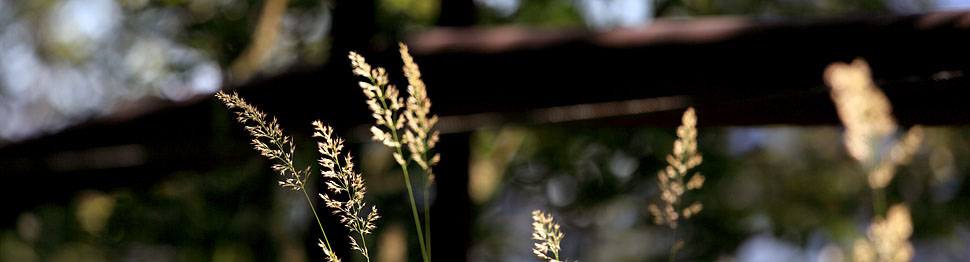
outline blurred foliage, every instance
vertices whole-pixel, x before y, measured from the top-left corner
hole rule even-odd
[[[440,12],[439,8],[441,0],[379,0],[379,10],[382,14],[377,17],[396,17],[399,21],[427,26],[433,25]],[[396,27],[392,24],[388,24],[383,28],[391,28]],[[397,23],[400,25],[405,23]]]
[[[224,82],[238,82],[248,74],[233,72],[229,68],[251,44],[255,27],[263,17],[262,9],[266,1],[244,0],[168,0],[162,1],[140,0],[63,0],[29,1],[0,0],[0,77],[0,120],[0,143],[15,141],[58,130],[90,118],[114,114],[122,107],[151,98],[163,100],[182,101],[197,95],[212,93],[223,87]],[[331,5],[329,1],[291,0],[278,16],[280,23],[268,33],[276,34],[275,40],[259,51],[251,67],[257,72],[268,74],[278,73],[296,64],[318,64],[324,62],[328,56]]]
[[[497,165],[505,171],[494,177],[498,185],[490,198],[477,201],[474,235],[478,236],[469,256],[489,260],[529,259],[529,211],[537,208],[551,210],[562,223],[567,236],[563,244],[563,257],[574,257],[584,261],[621,261],[664,260],[675,233],[688,244],[680,254],[685,259],[708,261],[723,259],[770,261],[813,261],[813,257],[836,253],[847,259],[851,257],[852,241],[862,233],[871,216],[871,204],[864,173],[844,151],[839,128],[699,128],[699,150],[705,159],[699,170],[709,179],[695,196],[706,206],[704,210],[676,231],[653,225],[645,206],[659,201],[656,174],[666,163],[662,157],[671,150],[674,131],[655,128],[638,128],[634,130],[538,128],[508,128],[477,131],[474,137],[471,182],[484,173],[474,166]],[[953,247],[970,245],[970,211],[964,210],[970,198],[964,178],[968,171],[970,128],[932,128],[925,143],[911,164],[903,168],[889,188],[891,203],[905,202],[913,206],[917,258],[927,261],[948,261],[970,259],[970,253]],[[508,136],[518,136],[518,146],[498,158],[480,156],[493,154]],[[509,225],[511,219],[522,224]]]
[[[16,230],[2,230],[5,239],[0,246],[5,252],[0,253],[0,261],[142,261],[148,259],[154,261],[260,261],[277,260],[279,245],[286,236],[285,231],[304,232],[304,226],[286,221],[294,219],[281,209],[292,205],[273,204],[274,198],[265,197],[274,195],[273,178],[264,172],[252,172],[262,170],[263,163],[255,158],[242,165],[228,167],[201,173],[189,171],[176,173],[146,189],[123,188],[106,191],[86,190],[78,193],[74,199],[64,205],[44,205],[22,213],[16,223]],[[307,222],[301,216],[297,221]],[[226,260],[226,255],[235,258]]]
[[[705,0],[657,0],[656,16],[660,17],[667,16],[697,16],[720,15],[750,15],[776,17],[799,17],[862,14],[883,14],[893,12],[913,12],[927,10],[932,2],[925,0],[901,1],[861,0],[829,1],[789,1],[769,0],[727,1]]]
[[[520,24],[534,26],[578,27],[584,26],[584,21],[578,10],[575,1],[563,0],[524,0],[512,2],[518,2],[518,6],[514,8],[504,6],[499,8],[482,8],[479,12],[479,23],[485,25]]]
[[[655,18],[672,17],[694,17],[728,15],[740,15],[773,18],[790,18],[869,14],[910,13],[931,10],[943,4],[929,0],[886,1],[880,0],[856,0],[834,1],[822,0],[800,1],[770,0],[655,0],[651,1],[625,0],[476,0],[483,8],[479,12],[479,24],[496,25],[511,23],[529,25],[579,27],[585,26],[596,30],[606,30],[619,26],[629,26],[643,23]]]

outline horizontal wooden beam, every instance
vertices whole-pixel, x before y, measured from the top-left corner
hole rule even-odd
[[[425,72],[431,95],[438,103],[437,111],[455,114],[473,114],[483,112],[526,112],[537,108],[661,97],[682,97],[709,115],[717,115],[708,125],[815,124],[839,124],[821,77],[824,68],[834,61],[848,61],[860,57],[868,60],[877,82],[888,93],[902,124],[967,124],[968,103],[954,99],[968,94],[966,75],[970,66],[970,12],[946,12],[919,15],[788,21],[762,21],[735,17],[692,20],[660,20],[646,26],[599,33],[510,27],[490,28],[439,28],[414,36],[409,42]],[[661,117],[653,121],[645,113],[637,123],[674,125],[677,118]]]

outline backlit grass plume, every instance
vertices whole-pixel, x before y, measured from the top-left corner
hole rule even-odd
[[[870,226],[866,232],[866,238],[860,238],[855,241],[853,253],[855,262],[906,262],[911,260],[914,254],[914,247],[907,241],[913,231],[909,208],[903,204],[898,204],[890,208],[885,219],[879,218]]]
[[[872,144],[890,135],[896,129],[896,123],[891,114],[891,107],[887,98],[875,85],[870,77],[870,70],[865,60],[855,59],[852,64],[836,63],[831,65],[826,69],[824,74],[826,82],[831,88],[831,96],[836,106],[840,118],[845,126],[844,142],[850,155],[859,162],[868,162],[873,155]]]
[[[669,261],[674,261],[677,253],[684,245],[684,241],[677,241],[676,229],[678,225],[678,220],[682,217],[686,219],[700,212],[704,206],[699,202],[694,202],[688,205],[683,205],[683,196],[687,191],[701,188],[705,180],[704,176],[698,172],[694,173],[688,177],[689,171],[702,163],[703,158],[697,151],[697,131],[696,127],[697,119],[694,109],[690,107],[684,113],[682,117],[682,125],[678,126],[676,131],[678,139],[673,143],[673,152],[665,158],[669,165],[663,170],[658,172],[658,186],[661,190],[661,198],[663,202],[663,209],[654,204],[649,204],[648,209],[654,217],[654,223],[658,225],[665,225],[673,229],[674,244],[670,247]]]
[[[701,173],[695,173],[688,178],[689,171],[702,163],[703,158],[697,151],[696,139],[697,135],[696,123],[697,119],[693,108],[688,108],[682,116],[682,125],[677,128],[678,139],[674,142],[673,153],[666,157],[668,164],[666,168],[658,173],[659,186],[663,203],[663,209],[651,203],[648,208],[654,217],[654,224],[665,225],[671,228],[677,228],[677,220],[681,218],[689,218],[701,211],[703,207],[701,203],[694,202],[686,206],[681,205],[682,196],[688,191],[702,188],[705,178]]]
[[[374,69],[366,62],[365,58],[354,52],[350,52],[349,58],[351,59],[354,74],[368,78],[368,82],[360,81],[359,85],[367,98],[366,102],[369,108],[372,112],[372,116],[376,121],[376,125],[371,127],[372,137],[375,141],[379,141],[392,148],[400,148],[402,143],[397,137],[397,130],[404,128],[404,116],[397,112],[404,106],[404,100],[399,95],[398,89],[393,85],[388,84],[388,77],[385,69],[381,67]],[[403,163],[403,158],[399,155],[395,155],[396,162]]]
[[[403,71],[409,82],[408,91],[409,96],[406,101],[406,107],[404,114],[409,128],[405,131],[404,140],[408,141],[408,148],[411,154],[411,159],[415,161],[422,169],[428,170],[429,181],[433,181],[434,176],[431,171],[431,167],[437,164],[440,158],[440,154],[428,155],[438,141],[439,136],[438,131],[432,129],[438,121],[437,115],[431,115],[430,112],[431,103],[427,96],[426,88],[421,76],[418,66],[408,52],[407,46],[402,43],[400,47],[401,56],[404,63]]]
[[[299,190],[303,189],[304,183],[309,174],[309,167],[302,170],[298,170],[294,167],[293,160],[294,148],[292,138],[284,135],[275,117],[270,121],[266,122],[266,114],[246,102],[235,93],[229,95],[223,92],[219,92],[216,97],[226,104],[229,109],[240,109],[236,113],[238,122],[244,124],[251,124],[244,127],[253,138],[252,143],[257,151],[266,158],[280,162],[273,165],[272,169],[280,174],[281,178],[278,182],[281,187],[293,190]]]
[[[844,140],[848,154],[868,169],[867,177],[870,187],[874,189],[884,188],[891,182],[896,166],[906,164],[918,148],[923,138],[923,132],[921,126],[915,126],[908,131],[901,141],[892,141],[888,155],[879,155],[879,148],[896,129],[896,122],[891,113],[891,106],[887,97],[876,87],[871,78],[871,72],[867,63],[861,59],[856,59],[851,64],[835,63],[827,67],[824,74],[825,81],[831,88],[831,96],[837,109],[840,119],[845,127]]]
[[[354,171],[354,166],[351,156],[347,155],[341,160],[341,152],[343,148],[343,140],[333,136],[333,129],[317,120],[312,123],[315,130],[313,137],[320,137],[323,141],[317,143],[319,153],[323,155],[318,161],[321,167],[321,172],[324,177],[331,179],[326,182],[327,188],[335,194],[345,193],[349,199],[345,201],[338,201],[325,194],[319,194],[329,208],[334,209],[333,213],[339,216],[342,223],[353,233],[358,233],[360,244],[353,236],[349,236],[351,247],[361,253],[367,261],[370,261],[365,235],[370,234],[375,227],[374,222],[380,217],[375,206],[371,206],[370,211],[365,215],[366,205],[364,198],[367,190],[362,175]]]
[[[554,219],[552,215],[546,214],[537,209],[532,212],[533,225],[533,229],[532,239],[538,241],[534,243],[533,253],[538,257],[549,262],[561,262],[559,255],[561,241],[564,237],[564,235],[560,230],[560,225],[553,222]]]
[[[891,106],[888,99],[874,84],[868,64],[863,59],[856,59],[851,64],[835,63],[828,66],[824,74],[825,81],[831,88],[831,96],[845,128],[844,141],[848,152],[866,171],[869,186],[872,196],[874,218],[864,237],[857,239],[854,248],[854,260],[860,262],[886,262],[909,261],[913,255],[913,248],[908,239],[913,231],[909,208],[904,204],[898,204],[891,207],[883,218],[886,195],[884,188],[888,186],[893,177],[897,166],[908,163],[919,147],[923,138],[923,129],[919,126],[914,126],[899,140],[887,141],[896,129],[896,122],[891,113]],[[888,152],[883,150],[884,146],[888,146]]]
[[[407,141],[411,159],[419,165],[425,173],[424,178],[424,229],[426,245],[430,260],[431,240],[430,207],[430,189],[435,177],[432,169],[440,160],[440,154],[430,152],[435,146],[439,139],[439,132],[433,129],[438,120],[437,116],[430,113],[431,102],[428,98],[426,87],[421,77],[421,73],[418,66],[410,54],[406,45],[399,43],[401,57],[404,65],[402,70],[410,83],[407,89],[409,96],[406,101],[406,105],[404,113],[408,128],[405,132],[403,140]]]
[[[418,66],[408,52],[408,47],[400,43],[400,52],[404,64],[403,71],[409,82],[407,99],[402,98],[397,88],[389,83],[386,70],[381,67],[374,68],[366,62],[365,58],[355,52],[348,54],[355,75],[365,77],[369,81],[360,81],[359,85],[367,99],[366,102],[375,120],[375,125],[370,128],[374,140],[394,149],[393,158],[401,166],[404,177],[423,260],[430,261],[430,188],[434,178],[432,167],[439,162],[440,156],[431,152],[438,141],[438,132],[433,130],[438,118],[429,112],[431,104]],[[408,168],[413,160],[424,172],[424,226],[421,225]],[[405,144],[408,151],[405,155]]]
[[[310,171],[309,166],[304,169],[295,169],[293,161],[295,147],[291,138],[285,135],[274,117],[272,121],[266,121],[266,114],[249,104],[235,93],[231,95],[220,92],[215,96],[224,103],[230,109],[240,109],[236,111],[238,123],[246,124],[245,128],[253,138],[252,143],[257,151],[265,157],[278,162],[272,166],[273,170],[279,173],[282,178],[279,182],[279,186],[292,190],[299,190],[303,192],[310,208],[315,217],[324,239],[319,241],[319,245],[324,251],[329,262],[337,262],[341,260],[333,253],[325,231],[306,190],[305,184],[309,177]]]

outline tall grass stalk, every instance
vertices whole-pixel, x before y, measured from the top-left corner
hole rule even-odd
[[[366,235],[370,234],[375,227],[374,223],[379,217],[376,206],[371,206],[370,211],[366,215],[363,213],[367,206],[364,200],[367,189],[362,174],[355,172],[352,157],[347,153],[341,161],[343,145],[343,140],[333,135],[333,128],[324,125],[319,120],[312,123],[315,130],[313,137],[318,137],[322,139],[318,144],[318,152],[323,155],[318,161],[323,176],[330,179],[326,183],[328,189],[335,194],[346,193],[347,201],[340,201],[323,194],[319,194],[329,208],[334,209],[333,213],[339,216],[341,222],[353,233],[357,233],[361,244],[352,236],[349,236],[351,247],[361,253],[365,258],[369,262],[370,256],[366,242]]]
[[[684,205],[683,197],[687,191],[699,189],[704,185],[705,177],[698,172],[690,174],[690,170],[695,168],[703,162],[702,156],[697,150],[697,131],[696,127],[697,119],[696,114],[693,108],[687,108],[682,117],[682,123],[676,130],[678,139],[673,143],[673,152],[665,157],[669,165],[663,170],[658,172],[658,186],[661,190],[661,199],[663,203],[663,207],[653,204],[649,205],[648,209],[654,217],[654,223],[658,225],[665,225],[672,229],[672,234],[674,242],[670,249],[669,261],[675,261],[676,253],[684,246],[684,242],[677,240],[678,219],[687,219],[701,211],[703,207],[701,203],[696,201],[688,205]]]
[[[389,83],[386,70],[381,67],[374,68],[367,64],[365,58],[355,52],[348,54],[354,74],[368,79],[358,83],[367,98],[366,102],[375,120],[375,126],[371,126],[372,138],[395,150],[393,157],[402,170],[423,261],[431,262],[430,235],[430,191],[434,178],[432,167],[439,162],[440,155],[430,153],[438,140],[438,132],[433,129],[438,119],[436,115],[430,114],[431,103],[427,96],[427,92],[418,67],[409,53],[406,45],[400,44],[400,52],[404,64],[403,71],[409,82],[407,89],[408,95],[407,99],[402,98],[397,88]],[[424,172],[423,181],[424,227],[421,222],[410,177],[409,166],[414,161]],[[407,156],[403,146],[407,146]]]
[[[922,126],[914,126],[907,131],[901,139],[892,139],[891,135],[897,130],[897,124],[891,113],[891,106],[885,94],[877,88],[871,78],[871,71],[867,63],[861,59],[856,59],[851,64],[835,63],[828,66],[824,74],[825,83],[832,88],[830,94],[845,129],[843,138],[848,153],[865,169],[870,191],[872,195],[873,221],[866,231],[865,236],[856,240],[853,249],[854,260],[862,262],[879,261],[908,261],[912,258],[914,251],[908,240],[912,233],[912,225],[909,208],[905,203],[893,205],[886,210],[887,201],[886,188],[892,180],[897,166],[907,164],[918,149],[923,138]],[[888,154],[882,147],[888,139]]]

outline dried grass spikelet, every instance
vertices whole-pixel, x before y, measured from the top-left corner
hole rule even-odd
[[[403,71],[408,80],[409,84],[407,91],[409,95],[406,101],[406,107],[404,113],[407,122],[408,130],[405,131],[404,140],[408,141],[408,149],[411,155],[411,159],[415,161],[423,169],[428,170],[429,181],[433,181],[434,176],[430,169],[440,161],[440,154],[435,154],[429,158],[429,151],[433,149],[438,141],[439,137],[439,133],[437,130],[431,131],[438,120],[437,115],[430,114],[431,101],[428,98],[425,84],[421,78],[421,74],[418,66],[409,53],[406,45],[399,43],[401,57],[404,62]]]
[[[324,125],[318,120],[312,123],[315,130],[313,137],[320,137],[323,141],[318,143],[318,152],[323,155],[318,161],[321,167],[321,172],[324,177],[329,179],[326,183],[328,189],[335,194],[345,193],[349,199],[345,201],[338,201],[325,194],[319,194],[329,208],[334,209],[333,214],[338,215],[341,221],[351,232],[358,234],[362,245],[352,236],[348,236],[352,249],[359,251],[369,262],[369,254],[364,237],[372,232],[375,227],[374,223],[379,217],[376,207],[372,205],[365,217],[364,212],[367,208],[364,199],[367,190],[362,175],[354,171],[353,159],[347,154],[341,162],[341,152],[343,148],[343,140],[333,136],[333,128]]]
[[[873,155],[872,145],[878,143],[892,133],[896,127],[896,123],[891,114],[891,107],[888,99],[875,85],[870,76],[871,72],[867,63],[861,59],[856,59],[851,64],[837,63],[830,65],[825,69],[824,76],[825,81],[831,88],[831,96],[836,106],[840,118],[846,128],[844,136],[844,140],[849,154],[859,162],[865,163],[871,160]]]
[[[560,245],[561,240],[564,238],[564,234],[560,230],[560,225],[553,222],[553,216],[544,213],[539,210],[534,210],[532,213],[533,225],[534,231],[532,235],[532,239],[538,241],[534,244],[533,253],[538,257],[549,262],[561,262],[559,257]]]
[[[237,121],[243,124],[251,124],[244,127],[253,137],[252,143],[257,151],[265,157],[279,162],[271,167],[283,177],[278,183],[281,187],[293,190],[303,190],[306,195],[305,183],[310,173],[310,166],[300,171],[294,168],[293,158],[295,151],[294,141],[284,134],[274,117],[272,121],[266,121],[266,114],[246,102],[234,92],[230,95],[220,91],[216,96],[221,101],[226,104],[229,109],[241,109],[237,113]],[[318,239],[319,245],[326,255],[327,261],[334,262],[341,261],[329,248],[329,243]],[[315,217],[315,211],[308,195],[307,200]],[[327,239],[323,226],[320,224],[321,234]]]
[[[327,247],[323,240],[318,239],[318,246],[323,250],[328,262],[341,262],[341,261],[336,255],[336,254],[329,249]]]
[[[248,124],[245,128],[253,138],[252,143],[257,151],[266,158],[279,161],[271,167],[274,171],[279,173],[282,178],[278,182],[281,187],[293,190],[303,190],[304,183],[310,172],[309,166],[303,170],[294,169],[293,158],[295,147],[291,138],[284,135],[275,117],[270,122],[266,121],[266,114],[246,102],[234,92],[230,95],[220,91],[216,96],[220,100],[230,109],[241,109],[235,112],[239,123]]]
[[[908,240],[913,231],[909,208],[904,204],[899,204],[891,207],[885,219],[879,218],[869,227],[866,234],[866,238],[860,238],[855,241],[853,253],[855,262],[901,262],[910,261],[915,253],[913,247]]]
[[[844,141],[848,152],[854,159],[863,164],[872,166],[867,175],[869,186],[874,189],[884,188],[891,182],[896,166],[908,163],[910,158],[917,150],[923,138],[923,132],[921,126],[914,126],[905,134],[901,141],[893,141],[888,156],[880,156],[875,149],[896,130],[896,122],[891,113],[891,106],[886,96],[873,83],[869,66],[863,59],[856,59],[851,64],[835,63],[827,67],[824,74],[825,81],[831,88],[831,96],[836,106],[839,116],[845,127]]]
[[[393,85],[388,84],[388,77],[385,69],[380,67],[375,69],[366,63],[366,59],[355,52],[350,52],[349,57],[351,61],[354,74],[368,78],[368,82],[360,81],[359,85],[367,98],[366,102],[369,108],[372,112],[372,116],[376,121],[376,125],[371,127],[370,131],[373,133],[373,140],[379,141],[392,148],[397,148],[407,141],[396,141],[396,135],[398,130],[404,127],[404,115],[398,113],[404,106],[404,99],[400,97],[398,89]],[[403,160],[400,156],[394,156],[399,163]]]
[[[654,223],[660,225],[666,225],[672,228],[676,228],[678,219],[682,216],[686,219],[700,212],[704,208],[700,202],[694,202],[681,209],[680,203],[686,191],[698,189],[702,187],[705,180],[704,176],[698,172],[692,175],[687,179],[689,171],[702,163],[703,159],[700,153],[698,153],[696,140],[697,134],[696,124],[697,118],[693,108],[688,108],[682,118],[682,125],[677,128],[677,134],[678,138],[674,143],[673,153],[667,156],[668,167],[658,173],[659,186],[663,203],[663,209],[653,204],[649,205],[648,209],[654,217]]]

